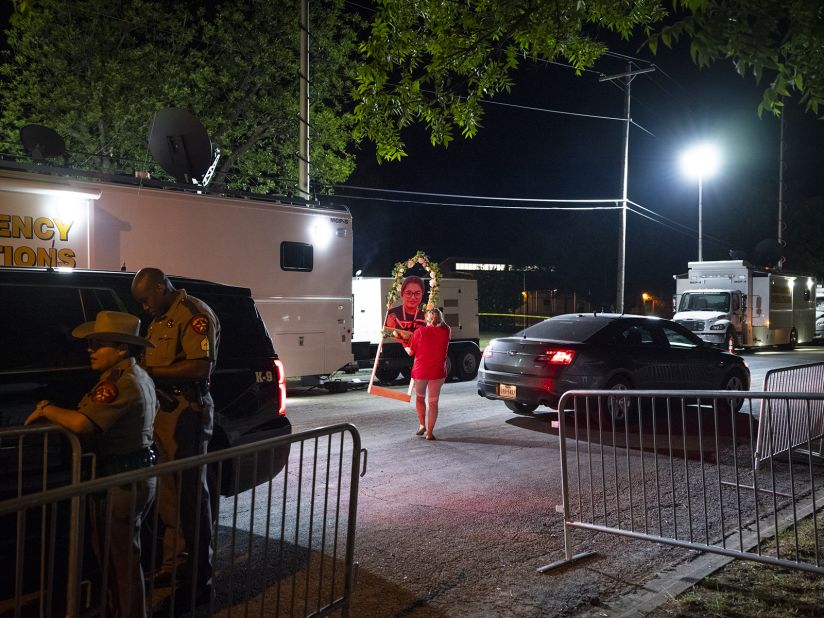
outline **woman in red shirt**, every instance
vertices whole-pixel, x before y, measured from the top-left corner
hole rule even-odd
[[[450,327],[444,323],[442,312],[438,309],[430,309],[425,314],[426,326],[415,331],[406,350],[409,355],[414,357],[412,372],[416,394],[416,408],[420,425],[416,435],[420,436],[425,434],[427,440],[435,440],[433,429],[437,419],[440,390],[446,378],[446,360],[448,345],[450,338]],[[427,403],[428,405],[428,424],[427,421]]]

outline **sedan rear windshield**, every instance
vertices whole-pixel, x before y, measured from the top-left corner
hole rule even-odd
[[[547,339],[574,342],[583,342],[605,327],[605,322],[599,320],[585,319],[566,319],[552,318],[529,327],[519,332],[516,336],[538,339]]]

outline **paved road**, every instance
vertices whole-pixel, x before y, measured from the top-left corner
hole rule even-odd
[[[530,417],[512,415],[502,404],[477,397],[474,383],[450,383],[444,387],[435,443],[414,436],[417,425],[414,409],[408,404],[369,395],[362,391],[330,395],[320,391],[291,392],[288,409],[295,432],[333,423],[350,422],[356,425],[369,452],[367,473],[361,482],[356,553],[360,568],[352,615],[364,618],[406,616],[489,616],[530,617],[580,614],[640,587],[655,573],[684,559],[687,551],[605,535],[585,534],[576,543],[599,552],[599,558],[554,575],[538,574],[536,568],[563,557],[562,522],[555,508],[560,502],[558,440],[549,427],[554,414],[545,413]],[[757,391],[769,368],[824,360],[824,348],[805,348],[792,352],[764,352],[746,355]]]

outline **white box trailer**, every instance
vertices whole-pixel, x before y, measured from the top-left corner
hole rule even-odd
[[[824,340],[824,286],[817,284],[816,287],[816,307],[815,340],[817,342]]]
[[[811,342],[815,335],[815,278],[805,275],[756,270],[750,263],[739,260],[690,262],[688,273],[676,276],[675,314],[672,319],[690,329],[706,341],[726,347],[793,346],[797,343]]]
[[[440,285],[440,301],[445,321],[451,328],[451,339],[447,361],[449,376],[464,380],[470,380],[476,377],[480,359],[478,313],[478,294],[477,281],[472,279],[442,278]],[[371,368],[382,334],[382,328],[386,313],[386,299],[394,279],[387,277],[357,277],[352,280],[354,312],[352,345],[356,360],[360,366]],[[410,377],[412,360],[398,343],[386,338],[383,345],[376,376],[382,382],[389,383],[395,380],[400,373],[406,378]]]
[[[323,207],[258,198],[211,195],[177,188],[108,182],[71,180],[59,176],[0,170],[0,266],[75,267],[102,270],[134,270],[153,265],[169,273],[250,288],[254,299],[289,376],[324,375],[335,371],[352,362],[351,342],[352,324],[351,270],[353,242],[351,213],[345,208]]]

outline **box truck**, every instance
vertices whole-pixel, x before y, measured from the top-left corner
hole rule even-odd
[[[816,280],[813,276],[758,270],[745,260],[689,262],[687,274],[676,275],[675,313],[672,319],[689,329],[706,341],[729,349],[774,346],[792,347],[799,343],[811,342],[815,335],[815,300]]]

